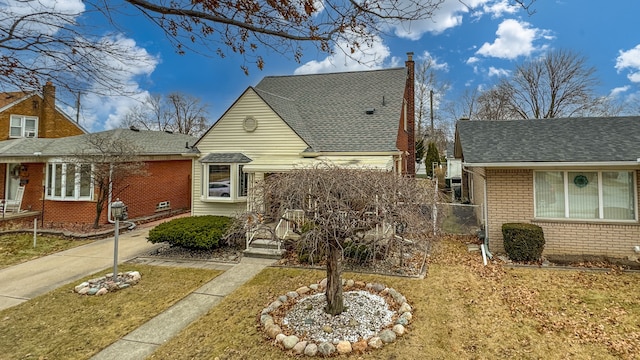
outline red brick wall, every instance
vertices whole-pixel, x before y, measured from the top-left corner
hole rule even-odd
[[[157,161],[147,162],[147,170],[148,176],[134,176],[126,178],[119,184],[115,184],[114,192],[128,207],[129,218],[132,219],[156,215],[156,205],[163,201],[171,201],[171,210],[190,209],[191,185],[191,159],[185,160]],[[44,200],[44,223],[54,223],[93,224],[96,212],[96,201],[66,201]],[[43,211],[43,191],[45,172],[45,164],[24,163],[27,168],[27,177],[29,181],[26,186],[21,209],[38,211]],[[107,207],[106,204],[101,216],[101,223],[107,223]],[[0,176],[2,183],[2,190],[4,193],[4,176]],[[0,165],[0,171],[4,170]]]
[[[635,258],[639,256],[633,251],[633,247],[640,244],[640,224],[636,222],[630,223],[617,223],[601,221],[578,221],[540,220],[534,219],[533,171],[528,169],[487,169],[487,192],[489,208],[489,228],[490,250],[496,252],[504,252],[502,232],[501,227],[503,223],[512,222],[532,223],[542,227],[546,241],[544,255],[587,255],[606,256],[618,258]],[[640,183],[636,185],[640,194]],[[640,177],[640,173],[636,173],[636,178]]]

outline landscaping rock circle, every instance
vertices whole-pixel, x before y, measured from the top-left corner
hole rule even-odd
[[[136,284],[140,281],[141,277],[140,273],[137,271],[131,271],[123,273],[118,273],[116,280],[114,281],[113,273],[107,274],[103,277],[91,279],[80,284],[74,287],[74,292],[83,295],[94,295],[98,296],[103,295],[109,292],[113,292],[122,289],[127,288]]]
[[[275,340],[274,344],[294,355],[317,356],[328,356],[345,355],[378,349],[395,341],[406,334],[406,328],[412,319],[413,308],[408,304],[406,298],[396,290],[379,283],[367,283],[351,280],[343,280],[343,295],[345,303],[345,311],[340,315],[332,316],[323,312],[326,301],[324,294],[327,282],[326,278],[314,284],[303,286],[279,296],[260,312],[259,322],[267,337]]]

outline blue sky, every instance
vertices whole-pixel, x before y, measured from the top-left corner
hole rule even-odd
[[[531,8],[536,12],[531,16],[518,7],[510,6],[507,0],[468,0],[463,2],[456,0],[446,0],[433,19],[393,28],[376,42],[371,50],[376,56],[357,54],[374,68],[403,66],[407,51],[414,51],[417,61],[430,56],[437,66],[439,79],[449,83],[450,89],[444,96],[446,100],[454,100],[467,88],[486,87],[511,71],[515,65],[536,57],[551,49],[568,49],[586,57],[589,65],[597,69],[596,75],[601,82],[597,92],[623,99],[640,99],[640,33],[637,29],[637,17],[640,13],[640,0],[617,0],[609,2],[578,0],[537,0]],[[256,84],[263,76],[365,69],[362,64],[347,58],[338,51],[332,57],[309,47],[300,63],[279,54],[261,52],[265,59],[265,67],[262,71],[250,66],[250,74],[246,76],[240,68],[242,58],[231,55],[225,58],[195,54],[178,55],[160,31],[140,16],[122,16],[118,18],[124,24],[118,39],[136,51],[149,57],[151,61],[134,69],[129,80],[132,88],[143,94],[164,94],[179,91],[199,98],[208,105],[211,122],[216,121],[246,88]],[[82,125],[93,131],[116,127],[128,109],[135,101],[129,98],[103,98],[89,96],[83,101]],[[97,14],[84,14],[83,19],[105,28],[105,33],[112,31]],[[67,6],[82,9],[81,0],[66,0]],[[9,5],[12,1],[0,2],[0,7]],[[54,1],[40,0],[43,4]]]

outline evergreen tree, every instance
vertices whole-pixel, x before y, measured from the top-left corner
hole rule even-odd
[[[426,153],[425,160],[426,172],[429,177],[433,177],[433,163],[440,164],[440,159],[438,150],[436,144],[433,142],[429,142]]]

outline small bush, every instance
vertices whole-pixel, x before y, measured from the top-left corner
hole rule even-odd
[[[504,248],[509,258],[514,261],[536,261],[540,259],[544,248],[545,242],[542,228],[534,224],[520,223],[506,223],[502,225],[502,230],[504,241]]]
[[[372,259],[372,250],[368,245],[360,243],[349,241],[345,243],[344,250],[344,257],[348,259],[352,260],[356,263],[361,265],[366,263]]]
[[[191,249],[201,249],[205,250],[214,249],[222,245],[221,241],[226,233],[228,228],[232,221],[230,217],[216,216],[195,216],[176,219],[161,224],[152,229],[149,233],[148,241],[152,243],[157,243],[166,242],[173,246],[178,246]]]

